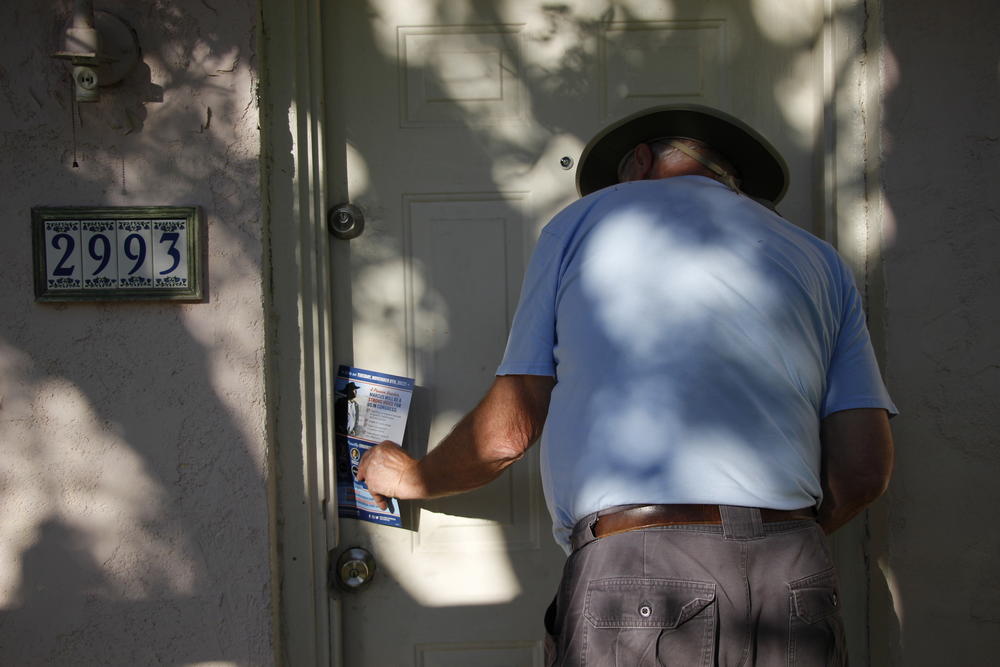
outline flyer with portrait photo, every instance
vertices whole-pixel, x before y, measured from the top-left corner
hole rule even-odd
[[[414,385],[413,379],[343,365],[339,368],[335,384],[336,397],[334,409],[337,453],[337,495],[339,516],[358,519],[380,524],[401,527],[402,523],[397,499],[392,499],[386,511],[376,505],[365,484],[357,480],[356,475],[360,460],[367,450],[385,440],[402,444],[403,436]]]

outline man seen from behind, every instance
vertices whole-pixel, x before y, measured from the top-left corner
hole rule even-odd
[[[846,662],[836,574],[824,539],[879,497],[889,481],[893,446],[887,418],[896,411],[879,375],[859,294],[849,269],[832,247],[780,217],[773,209],[789,184],[785,162],[769,142],[742,121],[712,108],[676,104],[642,111],[607,127],[590,142],[579,161],[577,181],[582,197],[558,213],[542,232],[526,274],[520,302],[496,380],[480,404],[427,456],[417,461],[393,443],[383,443],[365,455],[358,474],[381,503],[387,498],[429,498],[473,489],[495,478],[541,436],[542,477],[555,537],[569,555],[555,601],[546,615],[548,665],[840,665]]]

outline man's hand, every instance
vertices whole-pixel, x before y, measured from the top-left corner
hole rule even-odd
[[[390,498],[408,498],[417,496],[412,488],[417,479],[417,461],[397,444],[391,441],[385,441],[370,449],[362,458],[358,468],[357,479],[365,483],[375,502],[382,509],[387,509]]]

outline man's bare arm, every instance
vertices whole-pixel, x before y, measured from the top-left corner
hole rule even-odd
[[[499,376],[478,406],[465,416],[448,436],[422,459],[414,459],[395,443],[385,442],[371,449],[363,458],[359,466],[358,479],[364,481],[378,504],[384,507],[388,498],[411,499],[432,498],[459,493],[483,486],[500,475],[504,469],[524,456],[530,446],[540,435],[546,417],[554,379],[548,376],[511,375]]]
[[[832,413],[821,422],[822,463],[821,476],[824,498],[819,510],[818,521],[828,535],[835,531],[877,499],[887,488],[893,465],[893,442],[886,411],[881,409],[853,409]]]

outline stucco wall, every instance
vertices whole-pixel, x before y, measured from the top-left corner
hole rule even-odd
[[[0,250],[0,665],[271,664],[272,654],[263,366],[264,332],[258,114],[256,102],[256,3],[251,0],[98,0],[97,7],[118,14],[137,30],[143,61],[122,86],[107,91],[99,104],[82,107],[76,152],[79,168],[73,168],[69,68],[48,55],[62,47],[60,34],[72,6],[67,1],[14,0],[0,4],[0,164],[2,241]],[[208,301],[202,304],[164,305],[153,303],[44,305],[33,302],[29,208],[40,205],[170,205],[202,206],[208,229]]]
[[[993,665],[1000,650],[1000,536],[996,515],[1000,502],[1000,304],[1000,92],[997,87],[1000,46],[992,27],[1000,25],[1000,5],[992,0],[966,0],[955,2],[884,0],[885,83],[883,180],[890,214],[885,268],[888,287],[888,381],[903,414],[894,425],[898,451],[896,474],[890,489],[889,575],[898,617],[898,636],[876,637],[875,641],[889,641],[892,665]]]

